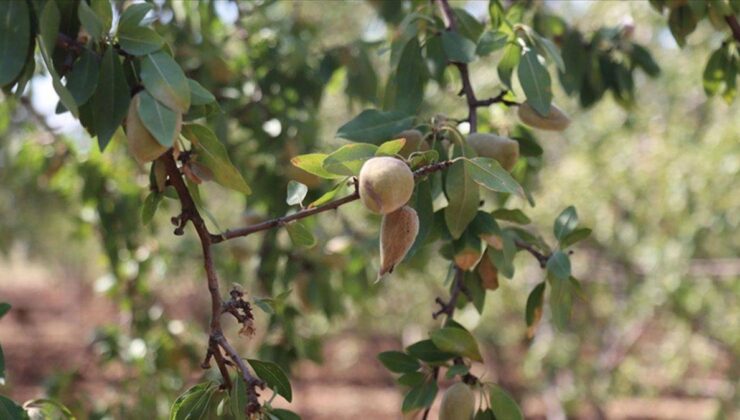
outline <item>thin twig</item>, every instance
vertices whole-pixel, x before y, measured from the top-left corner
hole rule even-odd
[[[533,247],[529,244],[526,243],[519,240],[515,240],[515,245],[520,249],[528,251],[532,255],[536,258],[542,268],[545,268],[550,255],[546,255],[538,251]]]
[[[317,207],[309,208],[302,210],[287,216],[279,217],[241,228],[226,231],[222,234],[212,235],[211,242],[215,244],[221,242],[231,239],[247,236],[254,233],[286,225],[288,223],[298,220],[320,213],[336,209],[345,204],[358,200],[360,196],[356,180],[354,180],[355,190],[352,194],[346,196]],[[415,178],[419,178],[438,171],[446,169],[453,164],[453,161],[449,160],[428,165],[417,169],[414,173]]]

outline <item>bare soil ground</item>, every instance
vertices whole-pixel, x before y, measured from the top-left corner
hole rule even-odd
[[[112,304],[78,281],[56,278],[45,269],[0,265],[0,301],[10,302],[14,309],[0,321],[0,338],[8,367],[8,379],[12,386],[0,387],[0,392],[20,401],[43,396],[45,379],[54,372],[95,370],[96,363],[86,346],[92,333],[97,326],[116,321],[117,314]],[[320,366],[310,363],[301,363],[294,381],[294,403],[289,407],[308,419],[398,419],[402,397],[391,376],[374,357],[379,351],[401,347],[393,337],[362,337],[351,333],[330,339],[325,348],[325,359],[333,362]],[[649,399],[626,399],[612,402],[606,409],[608,419],[709,419],[717,408],[713,400]],[[546,406],[540,398],[530,398],[523,403],[528,418],[537,419],[544,418]],[[87,374],[84,378],[83,388],[92,392],[115,383],[115,379]],[[439,397],[429,418],[436,418]],[[591,414],[585,413],[580,418],[593,418]]]

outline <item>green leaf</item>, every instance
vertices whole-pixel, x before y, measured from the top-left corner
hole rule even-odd
[[[464,37],[458,33],[453,31],[444,31],[442,34],[442,46],[446,56],[450,62],[465,63],[469,63],[475,60],[476,56],[476,44],[469,39]]]
[[[683,5],[679,7],[672,8],[670,12],[668,22],[670,30],[676,41],[681,48],[686,45],[686,37],[693,32],[697,25],[698,21],[690,6],[686,5]]]
[[[90,5],[95,14],[102,23],[103,28],[105,33],[109,32],[111,28],[113,15],[112,10],[112,6],[110,0],[91,0]]]
[[[432,340],[426,339],[413,344],[407,347],[406,351],[412,356],[427,363],[434,364],[441,364],[455,357],[455,353],[446,352],[439,349]]]
[[[477,342],[470,332],[464,329],[453,327],[445,327],[431,333],[431,339],[438,348],[443,351],[452,353],[480,362],[483,360],[479,350]]]
[[[247,394],[247,386],[242,376],[238,372],[232,388],[230,391],[229,401],[232,415],[234,416],[236,420],[246,420]]]
[[[38,418],[39,414],[44,419],[52,419],[56,420],[63,419],[75,420],[74,416],[68,408],[59,402],[49,399],[34,399],[24,403],[23,406],[26,410],[33,409],[35,412],[34,418]]]
[[[139,101],[138,114],[143,124],[150,133],[157,141],[161,145],[168,148],[172,147],[174,140],[177,136],[177,131],[181,122],[181,116],[176,112],[171,110],[159,102],[146,91],[139,92]]]
[[[417,38],[413,37],[405,46],[402,52],[395,76],[396,89],[394,109],[403,112],[411,114],[415,113],[423,101],[425,88],[428,77],[428,72],[425,60],[421,52],[421,48]]]
[[[210,129],[204,126],[196,124],[188,124],[183,126],[182,133],[192,144],[197,155],[196,160],[206,166],[213,172],[215,181],[219,184],[225,187],[247,195],[251,193],[251,190],[242,176],[237,169],[233,165],[228,155],[224,146]]]
[[[142,207],[141,214],[141,218],[142,224],[146,225],[150,223],[157,209],[159,204],[162,200],[164,196],[162,193],[152,192],[146,196],[146,198]]]
[[[408,373],[417,371],[421,366],[415,358],[405,353],[396,351],[387,351],[378,354],[378,358],[383,365],[389,370],[396,373]]]
[[[535,287],[529,295],[527,300],[526,305],[525,317],[527,326],[533,326],[537,320],[537,316],[536,311],[539,310],[541,311],[543,306],[543,298],[546,282],[541,282]]]
[[[97,134],[100,151],[104,151],[111,138],[121,124],[127,113],[130,101],[130,94],[128,85],[126,81],[122,65],[114,50],[111,46],[106,51],[102,59],[98,84],[92,100],[94,107],[94,127]]]
[[[344,176],[331,173],[324,169],[323,164],[328,155],[320,153],[299,155],[292,158],[291,163],[295,166],[309,173],[325,179],[332,179],[343,178]]]
[[[12,306],[9,303],[3,302],[1,303],[0,304],[0,319],[5,315],[6,315],[9,310],[10,310]]]
[[[544,116],[549,113],[552,96],[551,83],[549,74],[546,68],[540,63],[536,52],[530,49],[522,56],[522,60],[518,68],[519,81],[527,98],[527,101],[535,111]]]
[[[562,46],[562,56],[565,66],[565,71],[559,72],[559,77],[564,90],[570,95],[579,92],[584,81],[584,77],[588,68],[589,59],[585,43],[580,32],[576,30],[570,30],[565,34]]]
[[[151,3],[143,2],[129,5],[124,11],[121,15],[119,22],[119,28],[122,26],[138,26],[146,15],[155,7]]]
[[[591,234],[592,230],[588,228],[577,228],[568,234],[560,240],[560,244],[561,248],[566,248],[586,238]]]
[[[448,368],[447,372],[446,372],[445,376],[447,379],[451,379],[455,377],[457,375],[461,376],[465,375],[469,373],[469,367],[465,365],[461,365],[455,364]]]
[[[370,109],[363,111],[357,116],[347,123],[340,127],[336,136],[354,141],[371,142],[376,143],[392,139],[399,133],[404,130],[411,128],[415,117],[396,111],[381,111]]]
[[[547,270],[557,278],[557,279],[565,281],[570,277],[571,271],[571,266],[569,258],[564,252],[558,250],[553,253],[548,260],[546,266]]]
[[[0,86],[5,86],[16,80],[21,74],[26,65],[26,62],[29,56],[29,49],[31,41],[31,20],[28,3],[25,1],[0,1]]]
[[[302,222],[298,221],[294,221],[289,223],[285,226],[291,240],[294,245],[308,248],[312,247],[316,244],[316,240],[312,233]]]
[[[476,157],[472,159],[466,159],[464,162],[469,175],[474,182],[492,191],[503,192],[524,196],[522,188],[514,179],[495,159],[489,158]]]
[[[80,57],[74,64],[70,73],[66,76],[67,82],[66,87],[70,92],[73,97],[76,104],[83,105],[91,98],[95,91],[98,83],[100,66],[96,55],[86,48],[83,48]]]
[[[20,420],[29,419],[22,407],[17,404],[13,401],[1,395],[0,396],[0,419],[16,420]]]
[[[561,212],[554,222],[553,231],[556,238],[560,241],[574,230],[578,224],[578,218],[576,210],[574,206],[569,206]]]
[[[514,40],[510,40],[504,50],[503,55],[497,67],[498,74],[501,81],[509,90],[512,90],[511,76],[512,76],[514,70],[519,63],[521,58],[521,46]]]
[[[248,359],[248,361],[254,370],[256,375],[261,379],[264,380],[267,386],[285,398],[288,402],[292,402],[292,389],[288,378],[281,368],[277,364],[270,362],[262,361],[254,359]]]
[[[426,375],[421,372],[411,372],[401,375],[396,381],[398,384],[403,386],[412,387],[416,386],[422,383],[426,380]]]
[[[516,402],[504,389],[497,385],[493,384],[490,389],[490,399],[491,407],[496,419],[517,420],[524,420],[524,415]]]
[[[536,32],[532,31],[531,34],[536,46],[541,53],[555,63],[559,71],[565,71],[565,64],[557,48],[554,43],[550,40],[537,34]]]
[[[502,32],[497,32],[487,31],[479,38],[476,50],[477,55],[482,56],[486,56],[506,46],[508,39],[508,35]]]
[[[713,96],[719,91],[728,74],[731,63],[724,47],[720,47],[711,54],[704,71],[703,76],[703,86],[705,91],[708,96]]]
[[[438,387],[436,382],[428,382],[413,387],[405,396],[402,405],[402,411],[406,413],[413,410],[429,407],[432,405],[438,391]]]
[[[475,216],[479,205],[479,190],[471,174],[469,165],[462,161],[458,161],[449,168],[446,175],[445,190],[449,204],[444,210],[444,218],[451,235],[456,239],[460,237]]]
[[[108,33],[102,20],[85,0],[81,0],[78,4],[78,16],[82,25],[95,41],[100,41]]]
[[[164,44],[164,39],[156,32],[153,29],[136,25],[119,25],[117,35],[121,48],[128,53],[137,56],[141,56],[149,54],[161,49]]]
[[[633,63],[643,69],[649,76],[654,77],[660,74],[660,69],[659,65],[655,62],[652,56],[648,50],[640,45],[633,42],[632,47],[631,56]]]
[[[52,79],[52,84],[61,101],[64,105],[75,117],[79,117],[79,111],[76,103],[72,95],[66,87],[62,84],[59,76],[55,69],[51,56],[54,49],[55,43],[58,33],[59,23],[60,19],[59,10],[54,1],[47,1],[44,7],[39,20],[40,31],[38,44],[43,60]]]
[[[489,408],[485,410],[479,409],[476,413],[473,419],[474,420],[496,420],[492,410]]]
[[[332,200],[342,188],[345,184],[345,180],[343,180],[338,183],[330,190],[325,193],[320,197],[314,201],[310,203],[308,207],[316,207],[328,202]]]
[[[503,7],[500,0],[490,0],[488,9],[491,26],[495,29],[499,27],[503,22],[505,16]]]
[[[375,145],[364,143],[355,143],[345,145],[336,151],[328,155],[323,162],[323,168],[328,172],[345,176],[354,176],[358,174],[365,161],[375,156],[378,149]]]
[[[470,295],[468,298],[480,315],[484,309],[486,294],[486,289],[482,286],[482,281],[477,271],[469,271],[464,273],[464,284]],[[481,240],[475,237],[479,245]],[[469,235],[465,234],[463,238]]]
[[[299,420],[301,419],[299,415],[289,410],[285,409],[273,409],[268,413],[274,417],[278,420]]]
[[[500,220],[504,220],[520,224],[527,224],[532,223],[528,216],[518,209],[506,209],[502,208],[494,211],[492,214],[493,217]]]
[[[208,408],[208,401],[219,388],[212,382],[203,382],[192,387],[178,397],[173,404],[170,411],[170,420],[182,420],[199,419],[204,416]]]
[[[399,139],[393,140],[382,143],[378,148],[374,156],[393,156],[397,154],[402,150],[406,143],[406,139],[401,138]]]
[[[181,67],[176,63],[172,57],[163,51],[159,51],[144,57],[141,62],[141,69],[140,74],[141,80],[147,91],[151,93],[156,99],[172,109],[185,114],[190,106],[190,87]]]
[[[188,79],[188,83],[190,88],[191,94],[191,106],[196,106],[205,105],[216,101],[215,97],[197,81],[192,79]]]
[[[477,19],[469,13],[464,8],[453,7],[452,10],[454,16],[457,23],[457,30],[465,37],[471,40],[477,40],[481,35],[484,29],[484,25]]]
[[[434,215],[433,202],[431,190],[431,180],[423,180],[417,184],[412,200],[412,206],[417,213],[419,224],[419,229],[414,242],[408,253],[408,257],[413,256],[416,252],[425,242],[432,229],[434,221]]]
[[[439,152],[435,150],[428,150],[421,152],[414,152],[410,155],[408,160],[410,165],[412,169],[417,169],[423,166],[429,165],[435,163],[439,161]]]
[[[572,304],[571,282],[569,280],[570,277],[563,279],[558,278],[554,275],[548,277],[550,281],[551,290],[550,295],[550,305],[553,322],[558,329],[562,330],[566,328],[570,315]]]
[[[298,205],[302,203],[308,191],[308,187],[304,184],[290,179],[287,189],[287,194],[286,203],[291,206]]]

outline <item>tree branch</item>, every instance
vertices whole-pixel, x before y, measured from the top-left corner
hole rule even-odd
[[[520,249],[528,251],[532,255],[536,258],[541,268],[545,268],[550,255],[546,255],[536,250],[535,248],[528,244],[519,240],[515,240],[515,245]]]
[[[356,178],[353,182],[356,190],[351,194],[317,207],[304,209],[293,214],[272,219],[252,225],[232,230],[228,230],[221,234],[213,236],[211,240],[214,244],[239,237],[243,237],[261,231],[283,226],[288,223],[308,217],[320,213],[336,209],[345,204],[358,200],[360,197],[359,190]],[[414,172],[414,177],[419,178],[438,171],[446,169],[453,164],[453,161],[449,160],[421,167]]]
[[[201,244],[208,287],[211,297],[211,316],[208,352],[202,366],[207,368],[211,357],[215,360],[222,375],[225,387],[231,387],[231,380],[226,366],[227,362],[221,353],[221,348],[238,368],[247,386],[247,414],[257,413],[260,409],[256,387],[264,388],[263,382],[252,375],[239,355],[224,336],[220,320],[223,310],[224,303],[220,295],[218,279],[213,261],[211,247],[214,236],[208,230],[204,220],[199,213],[194,201],[183,180],[182,175],[173,156],[169,149],[165,154],[160,157],[159,161],[165,165],[170,184],[176,189],[181,205],[181,214],[171,219],[176,226],[175,234],[181,235],[186,224],[190,221],[198,234]]]
[[[730,27],[734,38],[736,42],[740,43],[740,24],[738,21],[737,17],[734,15],[729,15],[724,17],[726,21]]]
[[[453,62],[448,62],[458,68],[462,82],[462,88],[460,92],[460,96],[465,96],[468,109],[468,115],[467,120],[470,125],[470,132],[473,133],[477,132],[478,125],[477,116],[477,108],[490,106],[495,103],[502,103],[508,105],[518,105],[518,103],[504,99],[507,90],[494,97],[484,100],[478,100],[476,96],[470,80],[469,69],[467,63]],[[453,10],[449,4],[448,0],[436,0],[443,17],[447,31],[455,31],[457,28],[457,24]]]

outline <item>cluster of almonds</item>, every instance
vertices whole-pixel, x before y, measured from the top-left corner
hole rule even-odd
[[[381,258],[378,278],[391,273],[396,265],[402,261],[413,244],[419,231],[419,220],[416,211],[406,204],[410,199],[414,189],[414,176],[405,161],[392,157],[376,157],[368,160],[363,164],[359,176],[359,187],[360,199],[367,209],[374,213],[383,215],[380,236],[380,252]],[[504,136],[490,133],[471,133],[467,138],[467,144],[471,146],[479,156],[497,160],[505,170],[511,171],[519,157],[519,142]],[[530,126],[546,130],[563,131],[571,121],[558,107],[552,104],[548,115],[542,116],[526,102],[519,106],[518,115],[521,121]],[[407,140],[399,154],[406,157],[415,151],[429,150],[429,145],[424,141],[421,133],[417,130],[402,131],[398,136]],[[495,290],[497,284],[490,287]],[[486,276],[493,278],[497,276]]]

